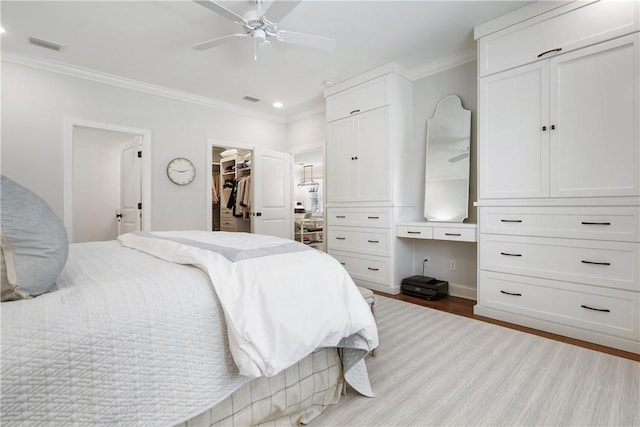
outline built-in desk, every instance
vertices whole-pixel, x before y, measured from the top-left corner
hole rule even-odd
[[[424,221],[422,222],[411,222],[401,223],[396,226],[396,233],[397,237],[419,239],[431,239],[455,241],[473,242],[477,242],[477,225],[468,223],[431,222]]]

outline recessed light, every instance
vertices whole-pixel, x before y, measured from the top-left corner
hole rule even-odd
[[[272,103],[273,107],[277,108],[281,108],[283,107],[283,103],[278,101]]]

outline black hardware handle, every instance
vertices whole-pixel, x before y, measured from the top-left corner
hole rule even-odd
[[[446,236],[461,236],[461,233],[445,233]]]
[[[555,52],[559,52],[563,49],[561,48],[556,48],[544,52],[536,56],[539,58],[547,54]]]
[[[523,254],[518,254],[510,253],[501,252],[500,254],[504,256],[506,256],[521,257],[522,255]]]
[[[377,240],[368,240],[369,243],[379,243],[379,241]]]
[[[513,293],[501,290],[500,292],[503,294],[514,296],[522,296],[522,294],[520,293]]]
[[[368,216],[368,219],[379,219],[379,217],[377,216]]]
[[[588,264],[599,265],[603,265],[607,266],[612,265],[608,262],[598,262],[585,260],[581,260],[581,263]]]
[[[358,157],[356,156],[353,158],[356,160],[358,160]]]
[[[343,219],[347,217],[344,215],[336,215],[336,218]]]
[[[377,268],[368,267],[368,270],[375,271],[379,271],[379,269]]]
[[[501,219],[501,222],[506,223],[521,223],[524,221],[520,220],[506,219]]]
[[[347,264],[344,262],[340,262],[340,264],[344,266],[345,265]]]
[[[358,109],[351,111],[349,114],[351,115],[357,113],[361,111],[360,109]]]
[[[584,225],[602,225],[609,226],[612,224],[609,222],[594,222],[582,221],[581,224]]]
[[[337,240],[346,240],[346,238],[344,237],[336,237]]]
[[[407,231],[407,234],[421,234],[421,232],[419,231]]]
[[[116,213],[116,218],[121,219],[123,216],[123,214],[119,213],[117,215]]]
[[[355,156],[354,158],[352,155],[351,160],[355,160]]]
[[[581,305],[581,307],[587,309],[595,311],[604,312],[610,312],[610,310],[608,309],[601,309],[590,307],[585,305]]]
[[[555,130],[556,129],[556,125],[551,125],[551,130]]]
[[[542,129],[542,131],[546,131],[547,130],[547,126],[543,126]]]

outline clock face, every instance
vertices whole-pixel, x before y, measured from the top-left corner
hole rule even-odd
[[[178,185],[186,185],[190,183],[194,180],[195,176],[195,168],[192,162],[185,158],[176,158],[169,162],[167,166],[167,175],[170,180],[174,183]]]

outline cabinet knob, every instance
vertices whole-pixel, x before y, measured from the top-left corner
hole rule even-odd
[[[551,125],[551,130],[555,130],[556,129],[556,125]]]
[[[542,126],[542,131],[546,131],[547,130],[547,126]]]

